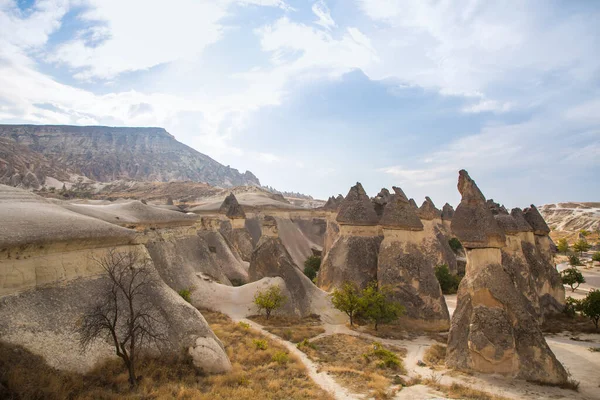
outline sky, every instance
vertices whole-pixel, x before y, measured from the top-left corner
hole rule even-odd
[[[372,197],[383,187],[399,186],[420,204],[427,195],[440,207],[446,202],[456,205],[461,198],[456,188],[459,169],[467,169],[487,197],[511,207],[566,201],[600,201],[600,2],[593,0],[438,0],[37,0],[0,0],[0,123],[18,123],[164,127],[180,141],[226,165],[256,174],[264,185],[326,199],[329,195],[344,194],[359,180]]]

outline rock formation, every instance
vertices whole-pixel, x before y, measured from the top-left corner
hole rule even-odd
[[[448,232],[450,232],[451,222],[454,215],[454,209],[449,203],[445,203],[442,210],[441,218],[444,225],[444,226]]]
[[[451,368],[489,373],[497,373],[517,378],[555,384],[565,383],[567,374],[546,343],[537,321],[535,311],[529,300],[520,290],[502,264],[501,248],[505,247],[506,236],[486,204],[486,199],[466,171],[460,170],[458,188],[463,198],[452,219],[452,229],[467,250],[467,270],[459,288],[456,311],[453,316],[449,336],[446,363]]]
[[[522,212],[523,218],[531,227],[533,231],[533,239],[523,243],[523,251],[527,260],[532,275],[536,283],[538,294],[540,298],[540,308],[543,315],[556,313],[560,313],[563,310],[565,298],[565,292],[560,275],[556,269],[554,262],[554,250],[555,246],[549,236],[550,230],[544,219],[533,204]]]
[[[113,249],[120,252],[135,251],[146,259],[150,258],[141,238],[136,232],[101,220],[67,210],[59,205],[22,190],[0,185],[0,292],[0,335],[3,341],[24,346],[28,350],[45,358],[48,364],[59,369],[84,372],[92,368],[99,362],[115,357],[114,349],[108,341],[97,340],[84,355],[77,350],[79,338],[73,332],[73,327],[95,300],[99,289],[108,278],[94,260],[103,256]],[[145,294],[165,318],[170,344],[164,349],[165,354],[180,355],[182,349],[187,349],[197,366],[207,372],[223,372],[229,370],[231,366],[221,343],[212,332],[199,311],[187,303],[158,277],[156,270],[151,269],[158,280],[145,288]],[[153,262],[149,259],[149,267],[154,268]]]
[[[234,194],[230,193],[223,202],[220,207],[220,212],[225,213],[225,214],[229,220],[228,223],[222,223],[220,230],[224,237],[226,237],[239,254],[242,261],[249,262],[254,248],[251,235],[246,228],[246,215],[242,207],[238,202]]]
[[[422,204],[418,211],[418,215],[421,219],[428,220],[432,220],[437,218],[441,219],[441,211],[435,207],[435,205],[432,200],[427,196],[426,199]]]
[[[417,214],[400,188],[394,187],[394,193],[384,209],[380,223],[383,229],[384,239],[379,249],[377,277],[379,285],[391,285],[394,299],[404,305],[411,326],[418,326],[429,329],[440,330],[446,330],[449,326],[449,313],[438,282],[434,273],[434,264],[431,258],[426,255],[427,251],[428,241],[423,230],[423,225]]]
[[[377,263],[378,251],[382,238],[381,232],[378,226],[379,218],[361,184],[357,183],[350,190],[341,205],[336,220],[340,231],[338,236],[324,257],[318,277],[318,286],[328,291],[340,286],[347,281],[356,283],[360,287],[365,287],[369,282],[377,280]]]
[[[409,201],[409,203],[413,208],[418,209],[419,209],[419,208],[416,202],[413,198],[410,198]]]
[[[386,188],[382,188],[378,195],[376,196],[372,199],[373,207],[378,216],[381,217],[383,213],[383,211],[387,203],[390,201],[391,195],[388,189]]]

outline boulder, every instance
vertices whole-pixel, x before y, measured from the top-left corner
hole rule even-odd
[[[372,201],[375,211],[379,217],[381,217],[383,213],[383,211],[386,205],[390,200],[391,195],[388,189],[386,188],[382,188],[378,195],[373,198]]]
[[[467,264],[466,273],[460,285],[457,298],[457,307],[453,316],[449,333],[446,363],[448,367],[462,370],[501,374],[516,378],[552,384],[561,384],[567,381],[567,373],[548,346],[540,329],[535,308],[523,292],[511,271],[511,266],[505,266],[501,248],[506,247],[506,236],[487,205],[485,197],[465,170],[461,170],[458,188],[463,197],[452,222],[452,229],[467,250]]]

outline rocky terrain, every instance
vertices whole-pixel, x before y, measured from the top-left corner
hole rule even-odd
[[[244,185],[252,185],[261,186],[259,180],[250,172],[241,173],[237,170],[220,164],[209,157],[179,142],[162,128],[129,128],[96,126],[0,125],[0,183],[27,188],[56,187],[57,182],[76,182],[77,176],[100,182],[109,182],[119,180],[154,181],[162,182],[175,181],[190,181],[207,183],[214,186],[229,187]]]

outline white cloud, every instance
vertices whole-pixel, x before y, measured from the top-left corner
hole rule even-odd
[[[273,154],[269,153],[259,153],[258,152],[257,157],[261,162],[264,162],[270,164],[276,162],[280,162],[281,158]]]
[[[317,16],[318,20],[314,23],[321,26],[326,29],[330,30],[337,26],[335,22],[331,16],[330,11],[326,4],[324,0],[318,0],[313,4],[312,9],[313,13]]]

